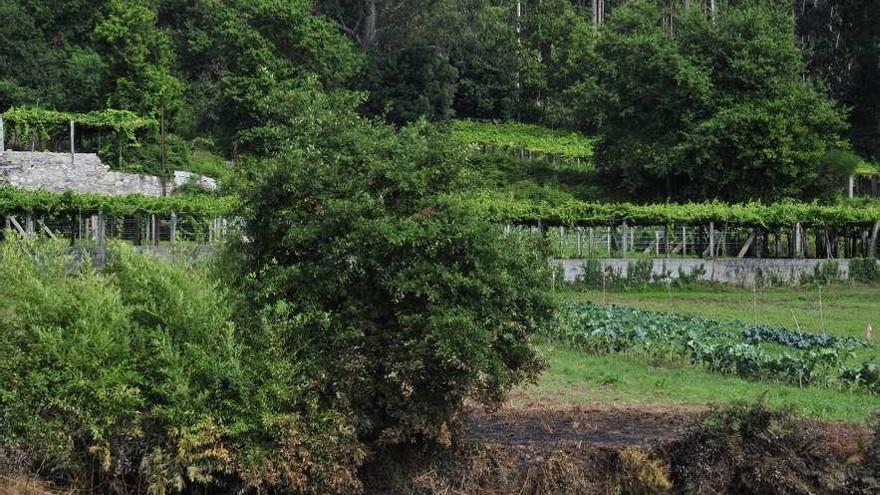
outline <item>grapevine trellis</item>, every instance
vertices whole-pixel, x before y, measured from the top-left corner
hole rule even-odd
[[[137,143],[137,132],[156,130],[159,124],[156,120],[139,116],[132,112],[124,110],[108,109],[86,113],[72,113],[32,107],[14,107],[0,114],[0,152],[15,149],[30,151],[44,150],[50,148],[57,150],[63,148],[62,143],[67,143],[72,157],[86,141],[100,152],[102,148],[102,138],[105,132],[109,134],[110,142],[105,139],[105,144],[112,142],[115,149],[117,166],[121,166],[125,148]],[[77,133],[76,128],[83,130],[90,130],[95,134]],[[69,130],[69,136],[64,135],[65,129]]]
[[[554,238],[558,256],[573,257],[693,256],[707,258],[721,257],[830,258],[877,257],[880,240],[880,205],[874,203],[859,205],[824,205],[812,203],[743,204],[705,203],[637,205],[622,203],[588,203],[576,201],[553,205],[544,203],[515,200],[489,193],[459,198],[460,202],[482,216],[502,225],[508,230],[515,227]]]
[[[22,235],[69,240],[70,245],[103,248],[110,239],[126,240],[136,245],[151,246],[167,243],[190,242],[200,244],[210,244],[224,239],[230,227],[230,220],[236,210],[236,199],[227,197],[191,196],[150,197],[134,195],[128,196],[110,196],[66,193],[60,194],[43,191],[29,191],[11,188],[0,188],[0,218],[3,222],[4,230],[0,237],[15,233]]]

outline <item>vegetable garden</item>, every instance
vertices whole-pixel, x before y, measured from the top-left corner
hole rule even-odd
[[[653,362],[700,367],[714,373],[733,375],[752,380],[771,380],[801,386],[835,387],[880,393],[880,366],[877,362],[877,350],[871,342],[855,338],[797,332],[770,326],[748,324],[736,321],[721,321],[613,306],[588,305],[570,305],[555,336],[590,353],[638,355]]]

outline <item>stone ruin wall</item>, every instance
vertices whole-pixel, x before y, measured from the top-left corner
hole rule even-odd
[[[3,151],[0,154],[0,184],[28,190],[45,190],[55,192],[72,192],[108,195],[121,195],[138,194],[146,196],[163,196],[162,182],[157,176],[112,171],[93,153],[78,153],[71,158],[71,153]],[[175,171],[173,180],[167,183],[167,193],[171,194],[175,189],[192,180],[196,180],[204,189],[213,190],[218,186],[214,179],[198,176],[189,172]]]

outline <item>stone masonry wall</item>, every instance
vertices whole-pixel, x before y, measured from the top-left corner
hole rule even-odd
[[[70,153],[2,151],[0,155],[0,183],[27,190],[45,190],[55,192],[72,192],[111,195],[139,194],[146,196],[163,196],[162,180],[155,176],[112,171],[93,153],[77,153],[72,162]],[[167,182],[167,192],[171,193],[175,187],[181,185],[191,177],[188,173],[175,172],[175,180]],[[207,189],[217,189],[216,181],[209,178],[201,178],[198,183]]]

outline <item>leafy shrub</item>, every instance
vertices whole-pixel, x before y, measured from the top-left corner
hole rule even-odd
[[[839,262],[836,260],[823,260],[815,265],[814,270],[812,274],[805,274],[801,279],[801,283],[808,284],[828,285],[839,282],[842,280]]]
[[[684,287],[700,282],[707,272],[704,264],[699,264],[693,268],[689,273],[683,266],[679,266],[678,271],[678,276],[675,281],[677,286]]]
[[[632,286],[641,287],[647,286],[652,281],[653,263],[653,259],[641,259],[634,262],[629,262],[627,268],[627,284]]]
[[[592,288],[598,288],[603,287],[603,282],[607,282],[601,262],[595,258],[589,258],[584,260],[582,267],[583,267],[583,272],[578,279],[577,282],[585,287]]]
[[[265,342],[253,347],[231,322],[233,301],[202,268],[183,268],[114,244],[106,272],[98,272],[82,260],[65,255],[60,245],[13,238],[0,245],[0,279],[16,282],[0,285],[0,354],[0,451],[17,453],[37,475],[83,488],[98,487],[101,491],[120,492],[127,486],[142,486],[154,493],[189,491],[195,487],[281,490],[293,493],[352,493],[359,485],[355,474],[364,454],[345,415],[319,408],[295,362],[277,366],[279,358]]]
[[[467,397],[479,403],[497,404],[512,386],[535,377],[541,366],[529,343],[530,336],[553,323],[554,305],[547,291],[551,279],[545,250],[517,232],[499,237],[495,227],[448,202],[444,195],[463,185],[463,156],[441,135],[435,135],[419,123],[399,131],[350,117],[346,125],[322,127],[319,141],[307,137],[293,149],[256,167],[242,192],[245,223],[243,240],[232,245],[226,256],[236,282],[242,284],[246,297],[258,307],[262,319],[252,323],[271,340],[287,349],[287,361],[304,356],[313,360],[307,364],[323,401],[353,411],[361,439],[377,446],[422,438],[447,441],[449,422],[457,416]],[[347,117],[336,115],[334,123]]]
[[[850,259],[849,266],[849,275],[851,279],[857,282],[865,284],[876,284],[880,283],[880,264],[876,259],[870,258],[864,259],[862,258]]]

